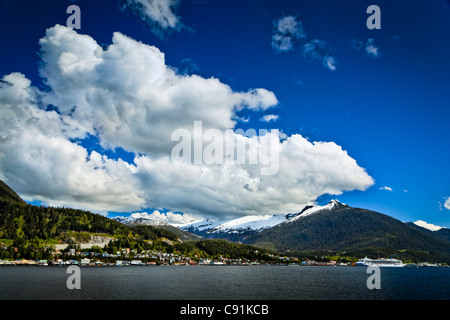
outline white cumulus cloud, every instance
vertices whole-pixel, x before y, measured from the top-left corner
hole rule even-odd
[[[144,44],[119,33],[115,33],[110,46],[102,49],[93,38],[59,25],[49,29],[40,42],[43,65],[40,72],[50,90],[40,92],[23,74],[15,73],[4,76],[0,84],[0,178],[9,184],[28,200],[39,200],[51,205],[67,206],[95,211],[138,211],[144,208],[164,208],[189,215],[209,215],[219,217],[247,215],[260,215],[298,211],[324,194],[338,195],[345,191],[364,190],[374,184],[373,180],[342,147],[332,142],[311,142],[300,135],[287,136],[273,146],[278,152],[276,160],[278,167],[273,175],[261,175],[262,162],[254,163],[196,164],[171,159],[171,136],[175,129],[181,128],[192,134],[194,121],[201,121],[204,130],[213,129],[219,132],[228,129],[235,129],[237,112],[246,108],[249,112],[268,110],[279,103],[274,93],[264,88],[253,88],[243,92],[236,92],[216,78],[203,78],[197,75],[179,74],[165,63],[164,54],[158,48]],[[103,148],[121,148],[135,155],[133,163],[109,158],[100,151],[89,151],[79,142],[89,135],[95,137]],[[232,133],[225,138],[244,142],[251,150],[259,148],[275,134],[269,133],[262,137]]]
[[[191,128],[195,120],[202,120],[204,128],[226,129],[235,127],[234,112],[244,109],[255,110],[267,110],[278,103],[274,93],[262,88],[252,89],[246,92],[235,92],[227,85],[214,78],[205,79],[196,75],[180,75],[172,68],[166,65],[164,54],[157,48],[134,40],[120,33],[114,33],[111,45],[105,51],[91,38],[61,26],[55,26],[47,31],[46,37],[41,40],[42,58],[46,66],[40,71],[54,92],[46,97],[46,102],[59,107],[59,111],[66,115],[71,115],[72,120],[78,122],[78,127],[91,134],[98,135],[103,145],[110,148],[122,147],[128,151],[137,153],[168,154],[172,147],[170,141],[171,133],[178,128]]]
[[[449,210],[450,210],[450,198],[449,196],[444,204],[444,207]]]
[[[5,180],[28,200],[40,200],[50,205],[61,206],[68,206],[96,211],[117,211],[133,209],[137,209],[145,203],[144,199],[135,187],[136,179],[133,174],[135,167],[123,161],[114,161],[94,152],[88,153],[86,149],[75,143],[71,142],[69,138],[75,130],[71,129],[69,119],[58,114],[54,111],[45,111],[39,108],[36,104],[38,98],[36,90],[30,87],[30,81],[21,74],[14,73],[3,77],[0,87],[0,126],[2,130],[0,137],[0,177]]]
[[[199,221],[203,220],[203,217],[186,214],[173,213],[172,211],[166,212],[162,212],[158,210],[154,210],[152,213],[142,212],[132,213],[130,216],[133,218],[141,218],[150,220],[156,222],[161,222],[173,225],[182,225]]]
[[[196,166],[184,163],[172,163],[167,159],[152,160],[145,155],[135,160],[142,180],[147,182],[146,187],[154,205],[159,208],[165,206],[173,210],[190,213],[200,212],[207,215],[224,217],[228,216],[270,214],[299,211],[307,204],[313,203],[316,198],[325,193],[338,195],[345,191],[356,190],[364,190],[373,184],[373,179],[339,146],[332,142],[310,142],[298,134],[289,137],[280,144],[278,173],[274,175],[261,176],[259,166],[243,165]]]
[[[442,229],[442,227],[431,224],[421,220],[419,220],[413,223],[416,224],[416,225],[427,229],[433,231],[437,231],[441,229]]]

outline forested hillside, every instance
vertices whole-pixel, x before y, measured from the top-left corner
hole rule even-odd
[[[11,239],[17,238],[30,239],[38,238],[41,239],[56,239],[60,237],[67,231],[98,233],[103,233],[115,236],[128,236],[135,237],[139,236],[145,239],[155,239],[161,237],[165,237],[169,239],[175,240],[179,237],[168,231],[150,226],[129,227],[101,215],[85,211],[73,209],[36,206],[24,203],[20,204],[15,202],[0,200],[0,238]]]
[[[176,233],[169,231],[176,228],[159,227],[150,225],[126,225],[98,214],[77,209],[37,206],[25,203],[13,190],[3,183],[0,186],[0,259],[53,259],[53,250],[49,244],[67,243],[75,249],[78,241],[86,241],[92,235],[104,235],[113,239],[102,250],[99,246],[92,250],[97,252],[114,253],[125,248],[139,252],[143,250],[153,250],[170,253],[179,252],[196,258],[203,257],[256,258],[269,259],[267,251],[262,251],[252,246],[233,243],[223,240],[211,240],[181,241],[180,237],[184,239],[199,239],[194,235],[190,236],[186,233],[178,229]]]

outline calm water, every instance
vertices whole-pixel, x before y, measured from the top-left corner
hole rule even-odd
[[[68,267],[47,266],[0,266],[0,300],[32,300],[45,299],[68,300],[72,299],[85,300],[223,300],[344,300],[404,300],[450,300],[450,268],[381,268],[381,289],[369,290],[366,285],[368,275],[365,267],[264,266],[171,266],[81,267],[81,290],[69,290],[65,284],[70,274],[66,273]]]

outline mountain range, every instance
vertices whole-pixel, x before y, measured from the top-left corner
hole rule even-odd
[[[214,221],[210,219],[205,219],[183,224],[162,222],[158,220],[153,219],[149,216],[145,217],[140,216],[136,217],[131,216],[127,217],[120,216],[111,218],[124,224],[133,225],[140,224],[158,226],[170,225],[185,231],[192,233],[208,238],[228,238],[243,239],[247,237],[251,234],[254,234],[288,221],[294,221],[302,214],[302,218],[319,210],[327,210],[331,209],[340,202],[333,200],[325,206],[308,206],[298,213],[267,215],[253,215],[219,221]]]
[[[411,260],[450,261],[450,229],[443,228],[436,231],[432,231],[410,222],[402,222],[385,214],[365,209],[351,207],[336,200],[332,200],[326,206],[307,206],[298,213],[294,213],[273,215],[249,216],[218,222],[207,219],[181,225],[177,224],[172,225],[179,229],[208,239],[226,239],[230,241],[247,244],[279,252],[293,254],[303,254],[307,252],[336,252],[341,254],[356,255],[370,254],[375,255],[393,255]],[[161,225],[161,223],[145,218],[115,217],[116,220],[126,224],[138,224]]]
[[[103,233],[128,237],[135,239],[155,239],[162,237],[186,243],[206,240],[219,239],[293,256],[306,256],[335,255],[357,257],[384,257],[393,256],[405,260],[419,262],[445,262],[450,264],[450,229],[442,228],[433,232],[415,223],[403,222],[384,214],[370,210],[351,207],[334,199],[324,206],[307,206],[298,213],[241,217],[224,221],[214,221],[206,219],[183,224],[171,224],[146,218],[142,215],[126,217],[109,218],[85,211],[65,208],[40,207],[27,204],[16,192],[0,180],[0,238],[9,239],[19,238],[24,239],[62,239],[68,231]]]

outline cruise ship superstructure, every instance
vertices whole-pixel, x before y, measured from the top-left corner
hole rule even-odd
[[[357,265],[362,266],[368,266],[389,267],[404,267],[404,263],[400,260],[394,259],[389,258],[389,259],[382,258],[378,259],[372,259],[365,257],[365,258],[358,260]]]

